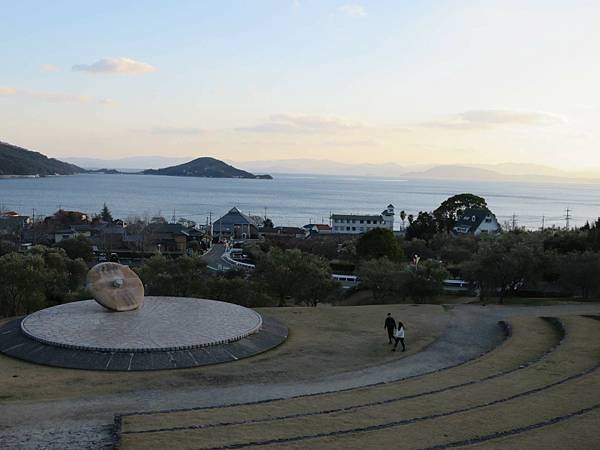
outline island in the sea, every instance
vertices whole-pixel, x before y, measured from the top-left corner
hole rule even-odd
[[[201,157],[183,164],[177,165],[160,169],[148,169],[141,172],[145,175],[160,175],[175,176],[198,177],[221,178],[234,178],[257,179],[272,179],[272,175],[256,175],[246,171],[236,168],[217,159],[209,157]]]
[[[114,169],[106,169],[86,170],[76,165],[63,162],[53,158],[49,158],[42,154],[0,141],[0,177],[4,178],[11,177],[17,177],[59,175],[70,175],[82,173],[93,173],[116,174],[124,173]],[[183,164],[159,169],[148,169],[138,173],[144,175],[160,175],[194,177],[223,178],[266,179],[272,179],[272,175],[256,175],[232,166],[212,157],[201,157]]]

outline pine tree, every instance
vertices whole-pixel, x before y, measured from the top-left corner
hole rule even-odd
[[[105,202],[103,205],[102,211],[101,209],[100,216],[101,220],[105,221],[106,222],[112,222],[113,220],[112,214],[111,213],[106,204]]]

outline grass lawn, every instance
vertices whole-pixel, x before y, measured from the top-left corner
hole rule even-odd
[[[289,328],[289,339],[279,347],[254,357],[233,362],[198,368],[145,372],[110,372],[64,369],[37,365],[0,355],[0,399],[5,405],[12,401],[91,398],[143,389],[168,389],[204,386],[245,384],[250,377],[253,383],[289,382],[315,380],[331,374],[382,364],[417,352],[435,340],[447,325],[448,315],[440,305],[373,305],[352,307],[336,306],[273,308],[262,308],[257,311],[283,321]],[[407,327],[407,353],[391,353],[383,323],[387,312],[391,312],[397,320],[402,320]]]

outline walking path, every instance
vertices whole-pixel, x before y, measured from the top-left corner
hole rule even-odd
[[[434,371],[465,362],[491,350],[503,340],[503,332],[497,321],[509,319],[513,316],[554,316],[574,314],[600,314],[600,304],[527,307],[516,307],[461,305],[448,307],[452,322],[439,339],[421,352],[387,364],[335,375],[313,382],[231,385],[225,384],[197,389],[193,387],[161,391],[155,391],[142,389],[120,395],[74,400],[34,401],[12,402],[4,408],[0,422],[0,448],[33,448],[95,448],[110,447],[113,414],[150,410],[160,410],[210,406],[257,401],[341,390],[384,382],[388,382]]]

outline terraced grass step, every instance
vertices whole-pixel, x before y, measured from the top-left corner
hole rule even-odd
[[[235,443],[248,442],[248,436],[260,441],[276,438],[284,439],[305,434],[317,434],[326,430],[351,429],[355,426],[369,426],[375,421],[390,421],[398,417],[399,403],[388,398],[383,403],[376,401],[367,406],[340,410],[332,412],[289,417],[289,409],[287,419],[281,419],[270,422],[249,423],[215,428],[172,430],[161,433],[143,433],[160,439],[159,434],[169,435],[173,439],[184,441],[179,435],[186,435],[192,447],[198,446],[201,441],[203,446],[219,446]],[[435,397],[444,396],[442,404],[446,405],[445,411],[452,411],[453,405],[460,402],[465,403],[465,394],[463,390],[473,386],[472,383],[459,389],[451,389],[437,394],[412,398],[405,396],[402,402],[403,417],[412,417],[432,409],[439,408],[440,400]],[[544,328],[544,322],[535,320],[527,324],[532,330],[530,338],[525,340],[528,344],[520,341],[531,333],[516,332],[513,343],[524,349],[537,348],[536,356],[540,356],[541,348],[547,349],[550,342],[544,339],[534,339],[533,336],[553,335],[552,329],[546,329],[546,333],[535,333],[536,327]],[[479,389],[476,395],[468,395],[467,404],[471,405],[493,400],[494,396],[489,390]],[[135,445],[136,440],[143,444],[146,440],[142,435],[128,434],[128,429],[124,428],[123,443],[127,445]],[[504,391],[512,392],[516,389],[522,389],[511,380],[504,383]],[[493,377],[480,383],[498,382],[502,377]],[[378,392],[383,386],[377,386],[363,391]],[[333,393],[327,398],[335,403],[336,397]],[[529,321],[524,321],[518,329],[523,331],[528,328],[522,327]],[[193,419],[192,412],[187,412],[186,419]],[[162,416],[170,419],[181,416],[178,412],[174,417]],[[541,342],[545,342],[546,346],[538,347]],[[505,352],[513,345],[506,345]],[[348,392],[343,392],[343,396],[347,396]],[[404,383],[394,383],[398,386]],[[291,402],[291,408],[296,402]],[[436,375],[447,374],[442,372]],[[486,376],[491,376],[486,371]]]
[[[387,423],[392,423],[400,419],[407,421],[417,418],[445,415],[468,410],[525,394],[534,393],[539,390],[551,389],[565,380],[589,370],[598,364],[600,352],[600,328],[597,322],[583,318],[567,318],[569,333],[561,346],[542,360],[522,370],[511,372],[503,376],[489,378],[480,382],[430,395],[411,398],[330,412],[277,419],[266,422],[256,422],[205,428],[169,430],[144,434],[179,439],[178,435],[184,435],[196,446],[201,445],[208,448],[242,444],[246,442],[267,442],[273,440],[285,440],[351,430],[356,428],[365,429]],[[132,435],[124,435],[124,443],[128,440]]]
[[[263,450],[285,449],[285,450],[310,448],[327,450],[340,449],[356,450],[368,448],[381,448],[442,450],[448,448],[455,448],[457,443],[476,442],[485,437],[498,436],[516,429],[525,429],[530,426],[559,419],[585,409],[600,408],[600,376],[597,371],[591,374],[535,394],[521,397],[505,402],[462,413],[458,413],[443,417],[421,420],[410,423],[378,428],[370,431],[340,434],[313,439],[306,439],[293,442],[279,442],[258,447]],[[545,448],[558,448],[553,445]],[[530,449],[526,446],[519,448]],[[201,448],[208,448],[202,444]],[[492,439],[487,443],[491,445]]]
[[[564,416],[558,419],[553,423],[540,423],[533,429],[516,429],[510,434],[501,437],[489,436],[489,439],[477,444],[460,446],[455,448],[478,450],[546,450],[556,448],[564,450],[575,449],[595,449],[600,448],[600,438],[599,434],[600,424],[600,407],[594,409],[582,411],[569,416]]]
[[[548,322],[539,318],[513,318],[511,322],[512,336],[495,350],[474,361],[436,373],[398,382],[334,393],[302,397],[264,403],[215,408],[149,414],[122,416],[122,431],[126,433],[177,427],[203,426],[213,424],[237,422],[250,419],[259,420],[301,414],[307,414],[332,409],[349,408],[366,403],[383,402],[399,396],[410,396],[475,382],[485,378],[516,369],[538,359],[558,344],[561,336],[557,329]]]

